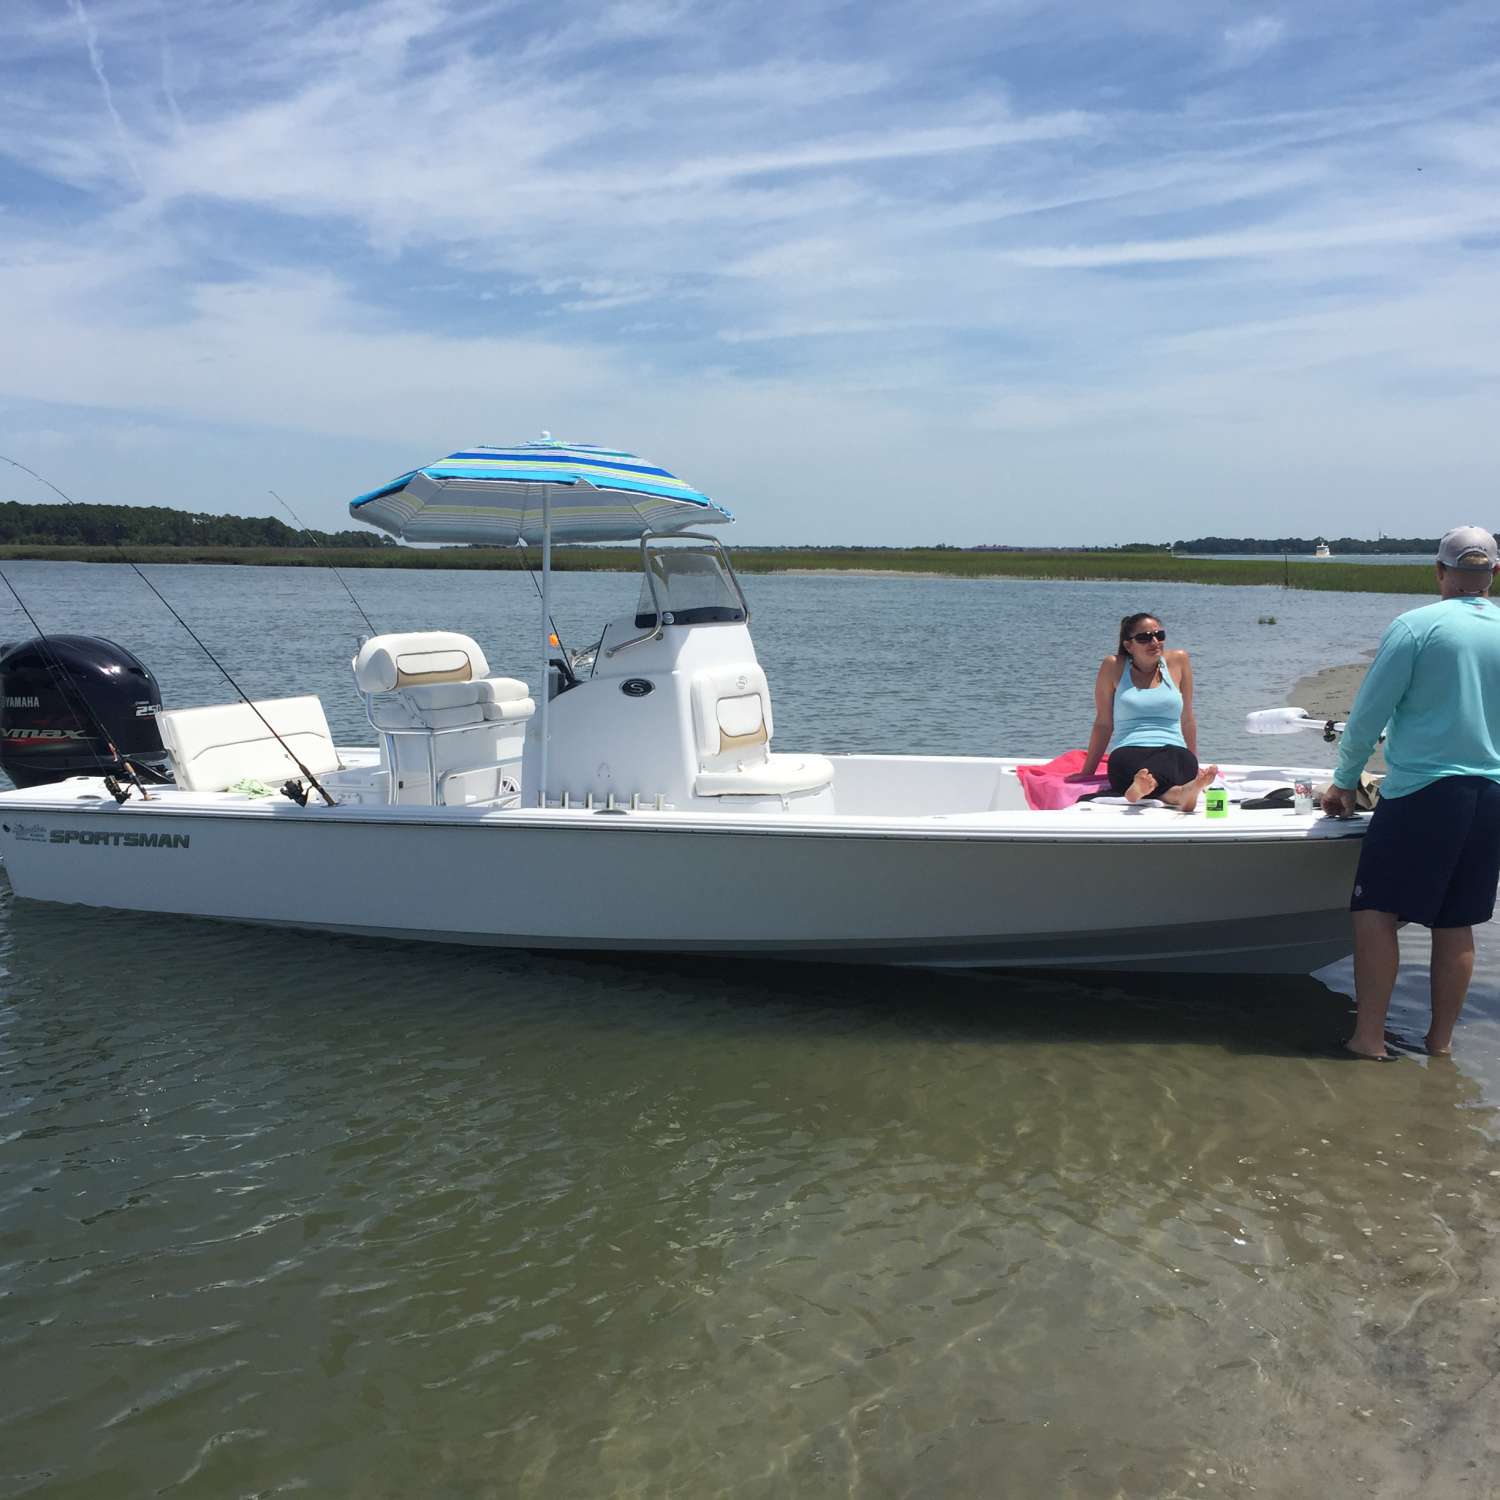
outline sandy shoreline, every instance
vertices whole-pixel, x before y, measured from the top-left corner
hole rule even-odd
[[[940,578],[961,579],[963,575],[929,571],[871,568],[779,568],[769,570],[768,576],[836,577],[857,578],[885,578],[892,577],[926,579],[936,579]]]
[[[1352,706],[1356,694],[1368,670],[1369,661],[1360,663],[1333,666],[1302,678],[1292,688],[1287,700],[1289,704],[1302,707],[1315,717],[1344,719]]]
[[[1369,660],[1361,663],[1344,664],[1327,668],[1298,680],[1288,695],[1287,703],[1304,709],[1316,718],[1342,720],[1346,718],[1369,667]],[[1366,766],[1374,774],[1383,774],[1387,769],[1381,749],[1377,747]],[[1373,658],[1373,650],[1367,654]]]

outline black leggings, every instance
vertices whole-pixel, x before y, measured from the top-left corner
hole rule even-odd
[[[1157,779],[1156,789],[1148,796],[1159,797],[1169,788],[1190,782],[1199,772],[1199,764],[1196,755],[1182,747],[1166,745],[1125,747],[1109,752],[1107,769],[1111,794],[1122,795],[1129,786],[1140,769],[1148,769]]]

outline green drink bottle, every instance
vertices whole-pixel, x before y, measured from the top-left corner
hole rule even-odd
[[[1227,792],[1220,776],[1216,776],[1204,795],[1204,813],[1207,818],[1222,818],[1226,816],[1228,803]]]

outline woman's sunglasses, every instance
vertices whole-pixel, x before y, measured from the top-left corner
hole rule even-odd
[[[1152,632],[1148,631],[1139,632],[1127,637],[1128,640],[1144,645],[1153,642],[1165,643],[1167,636],[1163,629]]]

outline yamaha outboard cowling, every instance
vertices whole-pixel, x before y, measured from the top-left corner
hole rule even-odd
[[[108,640],[74,635],[51,635],[0,647],[0,766],[18,787],[29,787],[78,775],[100,775],[123,770],[115,754],[152,771],[164,769],[165,755],[154,715],[161,705],[160,691],[152,674],[132,653]]]

